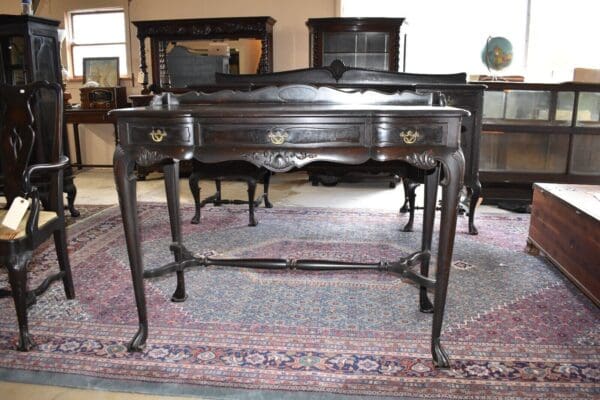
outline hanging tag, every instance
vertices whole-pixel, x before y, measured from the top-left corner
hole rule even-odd
[[[29,201],[22,197],[17,196],[13,201],[2,222],[2,225],[12,230],[17,230],[18,227],[26,213],[29,206]]]

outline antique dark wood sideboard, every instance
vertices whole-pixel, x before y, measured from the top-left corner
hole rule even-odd
[[[479,179],[479,158],[483,108],[483,96],[486,86],[482,84],[467,84],[465,73],[449,74],[422,74],[391,72],[349,67],[345,66],[341,61],[336,60],[329,66],[325,67],[301,69],[265,74],[246,75],[216,74],[216,81],[221,87],[253,89],[267,85],[306,84],[344,89],[364,90],[373,89],[390,93],[408,90],[418,93],[441,93],[448,105],[468,110],[471,114],[462,119],[460,144],[465,158],[465,170],[464,183],[469,193],[469,234],[478,234],[474,223],[475,209],[480,200],[481,186]],[[358,171],[372,172],[370,164],[342,168],[338,166],[313,163],[307,167],[309,174],[316,176],[330,174],[339,176]],[[414,201],[416,184],[407,185],[405,180],[405,190],[408,194],[410,218],[404,230],[411,230],[414,217]],[[215,90],[209,87],[199,87],[198,90]]]
[[[186,299],[184,273],[188,267],[212,265],[249,268],[325,270],[340,269],[370,269],[395,273],[412,281],[419,287],[420,311],[433,313],[431,347],[434,364],[440,367],[449,367],[449,359],[441,344],[440,339],[455,232],[458,200],[464,172],[464,158],[459,145],[461,118],[469,116],[466,110],[442,106],[421,105],[423,96],[411,92],[390,94],[371,91],[349,93],[330,88],[301,85],[267,87],[251,91],[220,91],[212,93],[191,92],[178,96],[168,93],[156,97],[151,106],[110,111],[117,122],[119,142],[115,151],[114,168],[132,276],[140,328],[127,347],[131,351],[141,350],[148,337],[148,321],[143,279],[176,271],[177,286],[171,300],[182,301]],[[228,259],[216,257],[195,258],[182,242],[179,208],[179,161],[193,158],[205,163],[218,163],[228,161],[245,161],[278,173],[304,167],[313,162],[327,162],[346,165],[354,165],[372,161],[388,169],[390,164],[409,165],[424,171],[426,200],[421,249],[399,260],[365,264],[326,260],[270,259]],[[175,261],[149,270],[144,269],[138,218],[134,168],[136,164],[145,165],[162,164],[164,172],[172,240],[170,247]],[[438,183],[442,185],[442,205],[435,278],[428,277]],[[433,305],[428,298],[427,289],[434,291]]]

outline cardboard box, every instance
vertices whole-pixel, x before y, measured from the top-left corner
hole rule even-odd
[[[600,83],[600,69],[582,68],[574,68],[573,81],[577,82],[594,83]]]

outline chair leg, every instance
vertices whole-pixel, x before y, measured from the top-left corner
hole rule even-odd
[[[409,220],[403,229],[404,232],[412,232],[413,228],[415,213],[415,209],[416,189],[418,186],[418,184],[413,182],[409,182],[408,187],[408,192],[404,195],[408,198],[409,208]]]
[[[409,190],[409,182],[407,178],[402,178],[402,182],[404,193],[404,202],[400,209],[400,213],[405,213],[409,211],[409,194],[408,196]]]
[[[273,206],[268,197],[270,181],[270,178],[272,174],[269,170],[268,172],[266,172],[263,179],[264,179],[264,188],[263,193],[264,191],[264,196],[265,208],[272,208]]]
[[[256,180],[254,179],[248,179],[247,183],[248,189],[249,216],[249,222],[248,226],[255,226],[257,225],[257,221],[255,217],[254,210],[255,209],[254,200],[256,188]]]
[[[194,201],[195,209],[195,213],[191,221],[192,224],[199,224],[201,215],[200,191],[199,183],[200,177],[198,173],[192,173],[189,178],[188,183],[189,181],[189,185]]]
[[[34,345],[29,334],[28,328],[27,309],[27,268],[32,256],[32,252],[27,252],[20,255],[7,263],[8,274],[19,327],[19,342],[17,346],[17,350],[22,351],[29,351]]]
[[[481,197],[481,192],[482,186],[478,179],[473,186],[469,189],[471,196],[470,195],[469,215],[468,224],[469,234],[473,235],[477,235],[478,231],[474,224],[475,214],[476,208],[478,204]]]
[[[64,227],[54,232],[54,240],[60,269],[63,274],[62,278],[65,292],[67,299],[75,299],[75,294],[73,282],[66,241],[66,231]]]
[[[67,194],[67,199],[68,209],[72,217],[78,217],[80,216],[80,212],[76,209],[74,204],[77,193],[77,189],[76,187],[72,182],[72,177],[70,185],[68,182],[65,185],[65,190]]]
[[[222,195],[221,197],[222,191],[221,180],[216,178],[215,183],[216,191],[214,197],[213,203],[215,206],[219,206],[223,204],[222,201]]]

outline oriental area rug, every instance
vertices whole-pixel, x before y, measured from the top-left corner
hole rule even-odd
[[[372,272],[331,272],[269,271],[220,267],[194,268],[186,271],[187,300],[181,304],[169,301],[176,284],[174,274],[145,281],[149,318],[149,339],[143,352],[128,353],[125,346],[137,330],[137,317],[119,208],[110,207],[69,226],[69,248],[77,299],[66,301],[61,284],[54,284],[29,310],[31,335],[37,346],[28,353],[13,351],[18,332],[12,299],[0,299],[0,379],[14,381],[159,394],[187,395],[208,398],[295,399],[591,399],[600,396],[600,310],[544,259],[523,252],[530,216],[515,214],[478,214],[476,220],[480,235],[467,235],[467,217],[459,217],[442,338],[451,359],[451,369],[433,369],[429,347],[431,315],[418,312],[418,287],[391,274]],[[195,254],[235,257],[333,259],[361,262],[393,261],[418,249],[421,234],[418,219],[413,234],[400,231],[407,216],[385,211],[361,211],[318,208],[278,208],[257,210],[258,226],[248,227],[245,207],[205,207],[200,225],[189,225],[194,210],[186,205],[182,210],[184,244]],[[170,262],[168,216],[165,204],[142,203],[139,208],[146,268]],[[57,268],[53,247],[49,243],[37,253],[30,272],[31,286],[42,280],[47,272]],[[8,286],[5,269],[0,272],[0,287]]]

